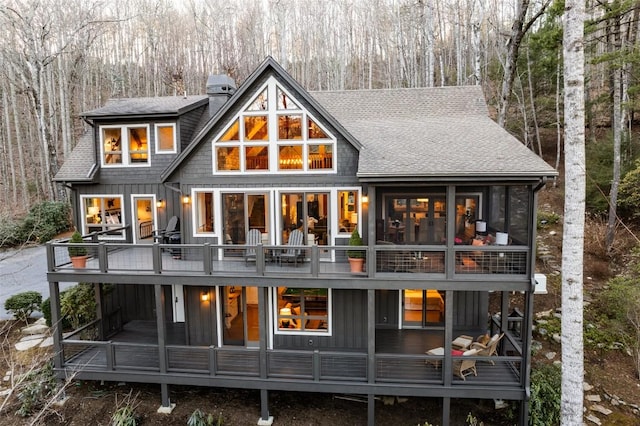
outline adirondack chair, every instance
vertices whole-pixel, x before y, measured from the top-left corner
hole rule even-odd
[[[244,255],[245,259],[245,263],[248,263],[250,261],[256,261],[256,246],[261,243],[261,232],[257,229],[251,229],[247,234],[245,243],[247,247]]]
[[[302,263],[303,257],[303,250],[300,248],[291,248],[297,246],[303,246],[303,234],[300,230],[296,229],[291,232],[287,245],[291,247],[286,249],[280,254],[279,259],[280,267],[284,259],[288,262],[293,261],[296,267],[299,259]]]
[[[180,219],[176,216],[172,216],[169,220],[165,229],[159,230],[154,230],[152,233],[154,242],[159,242],[165,244],[170,244],[171,240],[175,240],[176,235],[178,238],[180,234]]]

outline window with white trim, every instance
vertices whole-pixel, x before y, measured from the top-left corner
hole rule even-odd
[[[98,195],[82,196],[81,201],[83,228],[86,234],[94,232],[101,233],[98,238],[111,239],[121,239],[125,238],[124,229],[123,197],[120,195]]]
[[[331,290],[326,288],[307,288],[277,287],[277,291],[275,294],[275,305],[277,308],[275,311],[275,328],[277,333],[330,333],[330,327],[331,295]]]
[[[155,125],[156,153],[161,154],[169,154],[177,152],[176,143],[176,127],[175,123],[159,123]]]
[[[315,117],[302,107],[272,78],[233,120],[227,128],[214,139],[213,156],[214,173],[267,172],[289,171],[300,172],[335,172],[335,151],[336,139],[325,130]]]
[[[100,135],[101,141],[100,148],[103,167],[140,166],[149,166],[149,152],[148,125],[128,125],[124,126],[100,126]]]

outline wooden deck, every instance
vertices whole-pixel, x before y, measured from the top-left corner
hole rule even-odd
[[[185,346],[184,326],[180,324],[167,324],[167,340],[166,349],[167,371],[161,373],[155,321],[134,321],[125,325],[123,330],[106,342],[74,340],[64,342],[64,368],[81,372],[104,372],[107,380],[109,372],[156,372],[167,376],[200,375],[207,377],[242,377],[256,379],[260,377],[260,350],[233,346],[217,347]],[[444,385],[446,378],[442,367],[444,358],[425,355],[426,350],[442,345],[442,333],[423,330],[377,330],[376,335],[376,353],[372,355],[375,367],[375,383],[400,385],[405,384]],[[297,382],[302,381],[321,382],[325,381],[368,382],[367,353],[356,352],[297,350],[267,350],[267,378]],[[504,387],[515,388],[521,385],[520,365],[521,357],[501,357],[490,357],[494,364],[490,364],[488,357],[476,357],[477,376],[467,376],[464,380],[449,373],[449,379],[453,385]]]

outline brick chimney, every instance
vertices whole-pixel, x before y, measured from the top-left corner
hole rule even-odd
[[[236,86],[234,80],[230,77],[226,75],[210,75],[208,78],[206,87],[209,98],[209,112],[211,118],[233,94],[236,90]]]

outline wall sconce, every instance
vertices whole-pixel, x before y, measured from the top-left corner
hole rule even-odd
[[[190,202],[190,197],[188,195],[184,195],[182,199],[183,204],[189,204]]]
[[[206,302],[209,301],[209,293],[207,292],[202,292],[200,298],[202,302]]]
[[[280,309],[279,314],[281,316],[290,316],[291,314],[291,309],[287,307],[284,307]],[[288,318],[284,318],[280,320],[280,327],[283,328],[289,328],[290,324],[290,319]]]
[[[363,195],[361,199],[363,204],[368,204],[369,200],[368,196],[367,195]]]
[[[156,207],[158,208],[162,208],[164,204],[164,203],[163,199],[159,199],[156,203]]]

